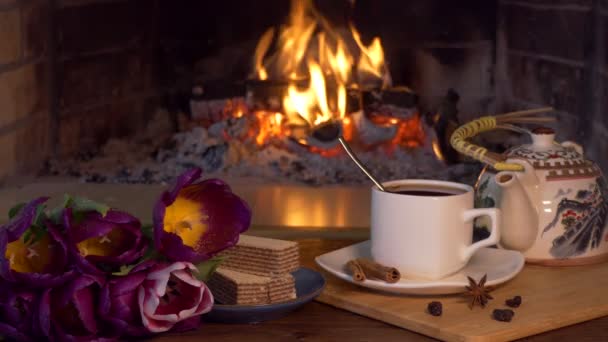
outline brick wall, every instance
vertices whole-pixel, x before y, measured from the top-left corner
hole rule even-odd
[[[56,94],[58,156],[69,155],[84,150],[97,148],[109,138],[125,136],[133,133],[144,124],[158,104],[160,91],[157,82],[156,72],[158,55],[157,21],[158,0],[59,0],[54,10],[56,53]]]
[[[599,6],[599,13],[596,20],[596,34],[594,38],[594,42],[596,49],[596,55],[594,61],[593,73],[595,81],[593,85],[591,100],[594,104],[592,112],[592,122],[597,122],[598,124],[592,124],[586,130],[591,133],[588,142],[590,152],[594,154],[602,163],[604,170],[608,170],[608,111],[608,80],[608,54],[606,50],[608,49],[608,0],[601,0]]]
[[[608,99],[608,78],[605,48],[608,38],[605,27],[608,16],[608,0],[535,0],[531,1],[509,0],[499,0],[499,13],[497,54],[498,58],[497,87],[498,97],[504,100],[504,107],[517,108],[550,105],[556,108],[559,121],[556,126],[558,130],[558,140],[572,139],[583,143],[588,155],[599,162],[604,169],[608,169],[608,116],[605,112]]]
[[[157,35],[159,7],[160,0],[0,0],[0,109],[0,183],[8,176],[25,173],[36,173],[50,155],[63,156],[97,148],[110,138],[129,135],[146,123],[159,104],[163,92],[157,81],[160,40]]]
[[[49,155],[52,143],[50,135],[49,86],[49,64],[47,38],[49,13],[49,1],[43,0],[32,1],[0,0],[0,182],[12,174],[37,170],[44,159]]]
[[[283,14],[275,13],[284,9],[286,2],[281,0],[267,1],[246,0],[230,1],[170,0],[57,0],[53,11],[55,26],[56,73],[57,151],[59,156],[71,155],[79,152],[98,148],[111,137],[120,137],[132,134],[149,120],[159,105],[173,107],[178,98],[175,92],[189,92],[189,78],[197,60],[222,47],[257,36]],[[247,63],[240,63],[239,67],[248,69],[251,53],[247,51]],[[265,15],[250,15],[254,11]],[[220,73],[224,78],[228,73]]]

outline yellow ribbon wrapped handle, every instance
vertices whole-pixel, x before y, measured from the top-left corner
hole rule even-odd
[[[491,153],[485,148],[469,143],[467,139],[471,138],[482,132],[490,131],[496,129],[497,123],[495,117],[487,116],[472,121],[456,129],[451,136],[450,141],[452,147],[459,152],[470,157],[490,165],[499,171],[523,171],[523,167],[519,164],[505,163],[490,155]]]

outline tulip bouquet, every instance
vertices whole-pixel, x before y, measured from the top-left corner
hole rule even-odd
[[[47,198],[41,197],[15,207],[9,212],[9,222],[0,227],[0,335],[13,340],[26,341],[50,340],[55,341],[104,341],[147,336],[168,331],[182,331],[197,328],[200,323],[200,316],[210,311],[213,304],[213,295],[204,283],[220,262],[214,255],[238,242],[239,235],[249,228],[252,214],[247,204],[230,190],[228,184],[216,179],[199,181],[201,169],[194,169],[181,174],[172,190],[162,193],[153,209],[152,226],[143,226],[138,219],[127,213],[86,199],[68,196],[59,208],[48,209],[45,205]]]

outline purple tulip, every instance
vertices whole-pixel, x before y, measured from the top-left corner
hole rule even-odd
[[[73,257],[77,266],[82,272],[99,275],[116,270],[121,266],[133,263],[143,255],[148,245],[148,241],[142,234],[140,220],[126,213],[115,210],[109,210],[105,216],[95,211],[84,212],[84,217],[80,219],[69,208],[64,210],[63,218],[67,233],[70,253]]]
[[[42,335],[52,341],[111,341],[116,339],[110,337],[101,337],[103,331],[96,314],[96,304],[104,279],[90,275],[81,275],[62,287],[49,288],[43,292],[39,308],[37,325]]]
[[[138,290],[138,303],[143,325],[152,333],[158,333],[171,330],[180,331],[197,328],[200,324],[200,316],[210,311],[213,305],[213,295],[204,283],[196,279],[192,273],[198,271],[193,264],[185,262],[176,262],[172,264],[158,265],[149,270],[144,281]]]
[[[138,293],[140,286],[144,283],[149,268],[156,265],[154,261],[148,261],[138,266],[125,276],[116,277],[106,282],[100,294],[99,310],[101,318],[106,322],[115,335],[120,336],[132,336],[139,337],[151,334],[149,330],[143,325],[138,303]]]
[[[0,230],[7,232],[9,241],[14,241],[18,239],[22,236],[23,232],[27,230],[34,222],[38,206],[46,202],[50,198],[46,197],[40,197],[31,201],[25,205],[21,209],[17,215],[6,224],[0,227]]]
[[[29,203],[7,224],[0,228],[0,276],[8,282],[19,283],[31,287],[49,287],[61,284],[74,277],[75,272],[69,269],[66,244],[57,227],[48,221],[41,223],[45,227],[37,227],[35,234],[31,231],[36,215],[36,208],[46,200],[46,198],[39,198]]]
[[[26,290],[15,288],[5,283],[0,285],[0,335],[16,341],[33,341],[32,330],[32,321],[38,300],[33,292]]]
[[[208,259],[219,252],[237,244],[239,235],[248,229],[251,221],[251,211],[246,202],[232,192],[229,186],[221,180],[215,179],[206,180],[195,183],[201,176],[201,169],[196,168],[186,172],[179,177],[173,190],[164,192],[155,205],[153,216],[155,245],[157,249],[171,260],[176,261],[200,262]]]

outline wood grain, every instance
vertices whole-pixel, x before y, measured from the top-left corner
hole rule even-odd
[[[318,300],[328,304],[443,340],[452,341],[505,341],[521,338],[600,317],[608,314],[608,297],[605,293],[608,283],[608,263],[586,266],[563,268],[550,268],[538,266],[525,266],[524,270],[512,281],[496,289],[491,293],[494,298],[486,308],[477,307],[471,310],[466,306],[466,299],[463,295],[443,296],[401,296],[380,293],[350,284],[328,275],[328,285]],[[515,310],[514,319],[509,323],[499,322],[492,319],[491,314],[494,308],[506,308],[503,301],[516,295],[522,296],[523,304]],[[434,299],[443,302],[443,317],[433,317],[425,312],[427,304]]]
[[[300,310],[278,320],[251,325],[205,324],[198,330],[180,334],[170,334],[158,336],[154,341],[171,342],[191,342],[198,341],[213,342],[217,341],[238,342],[242,341],[253,342],[280,341],[292,342],[301,341],[380,341],[384,342],[399,341],[436,341],[436,339],[343,310],[319,303],[311,303]],[[608,316],[526,338],[525,341],[538,342],[571,341],[592,342],[608,340]],[[343,239],[338,240],[316,239],[298,239],[301,245],[303,263],[309,267],[314,267],[313,257],[355,243],[361,240]],[[513,323],[526,318],[522,314],[528,304],[537,297],[532,293],[517,310]],[[488,316],[482,315],[479,325],[491,322],[489,316],[491,312],[490,308],[502,302],[502,298],[497,298],[483,311]],[[439,297],[423,297],[422,301],[425,308],[427,302]],[[558,286],[562,281],[558,281],[545,287]],[[496,290],[495,294],[505,291],[506,287]],[[482,309],[477,308],[475,312],[479,313]],[[440,299],[445,303],[445,297]],[[332,282],[328,274],[327,279]],[[471,313],[465,310],[467,315]]]
[[[526,263],[533,265],[548,266],[565,267],[574,266],[589,265],[601,263],[608,261],[608,254],[604,254],[588,257],[577,258],[569,259],[536,259],[526,258]]]

